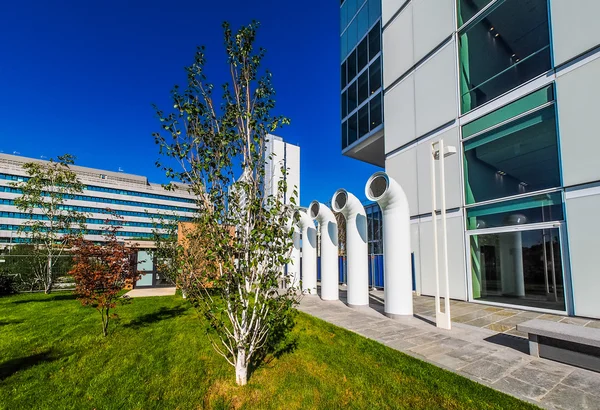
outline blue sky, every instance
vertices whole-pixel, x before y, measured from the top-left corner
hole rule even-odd
[[[183,67],[191,63],[197,45],[207,45],[210,81],[218,85],[226,80],[221,22],[228,20],[235,28],[254,19],[262,22],[257,44],[269,50],[263,66],[273,72],[277,98],[277,113],[287,115],[293,123],[278,132],[285,140],[301,146],[301,205],[307,205],[312,200],[328,201],[336,189],[344,187],[363,199],[365,181],[378,168],[341,156],[340,149],[339,7],[338,2],[318,0],[299,2],[269,0],[237,1],[166,1],[146,0],[32,1],[4,2],[0,16],[0,37],[2,41],[0,71],[0,151],[34,157],[55,157],[66,152],[76,155],[78,165],[145,175],[153,182],[165,182],[165,176],[153,165],[159,156],[151,134],[160,128],[151,104],[169,108],[169,91],[175,83],[184,85]]]

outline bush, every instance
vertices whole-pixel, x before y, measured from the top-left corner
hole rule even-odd
[[[3,296],[12,294],[16,293],[16,289],[15,282],[13,276],[11,276],[5,273],[0,272],[0,296]]]

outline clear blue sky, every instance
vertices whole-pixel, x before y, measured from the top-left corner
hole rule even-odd
[[[340,151],[339,3],[335,1],[312,0],[301,2],[266,0],[238,1],[76,0],[66,1],[4,1],[0,15],[1,60],[0,65],[0,151],[34,157],[54,157],[67,152],[75,155],[79,165],[145,175],[153,182],[165,182],[165,176],[153,165],[159,156],[151,134],[160,128],[150,103],[169,108],[169,91],[175,83],[184,85],[183,67],[191,63],[197,45],[207,45],[211,83],[220,84],[226,79],[221,23],[226,19],[236,28],[255,19],[262,22],[257,44],[269,50],[264,66],[274,72],[274,83],[277,93],[277,112],[290,118],[293,124],[278,132],[285,140],[301,146],[301,203],[306,206],[312,200],[328,201],[336,189],[344,187],[363,199],[365,181],[377,168],[342,156]]]

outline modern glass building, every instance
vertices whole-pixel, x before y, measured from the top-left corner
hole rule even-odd
[[[457,148],[457,154],[446,158],[446,202],[448,218],[450,297],[480,303],[517,306],[527,309],[587,317],[600,318],[600,302],[594,289],[600,289],[600,268],[594,256],[600,222],[595,210],[600,209],[600,168],[596,154],[600,149],[595,120],[599,106],[594,97],[600,92],[600,31],[596,30],[595,16],[600,15],[600,1],[580,0],[576,3],[562,0],[383,0],[381,10],[383,79],[382,83],[385,129],[346,139],[342,126],[343,153],[374,164],[385,164],[386,171],[401,184],[409,200],[417,293],[434,295],[431,190],[431,143],[441,140]]]
[[[383,166],[382,156],[383,152],[383,100],[382,77],[381,36],[381,0],[342,0],[340,8],[341,76],[341,146],[344,154],[364,161]]]

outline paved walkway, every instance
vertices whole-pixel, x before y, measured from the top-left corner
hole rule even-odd
[[[376,291],[371,298],[371,308],[351,309],[341,301],[325,302],[315,295],[304,296],[298,308],[304,312],[384,344],[390,347],[459,374],[496,389],[546,408],[555,409],[600,409],[600,374],[544,359],[529,357],[527,339],[461,323],[454,323],[451,331],[438,329],[432,322],[433,318],[424,315],[393,320],[381,315],[381,299]]]
[[[124,296],[133,298],[138,297],[166,296],[175,295],[176,291],[176,287],[162,287],[158,288],[140,288],[134,289],[128,292]]]

